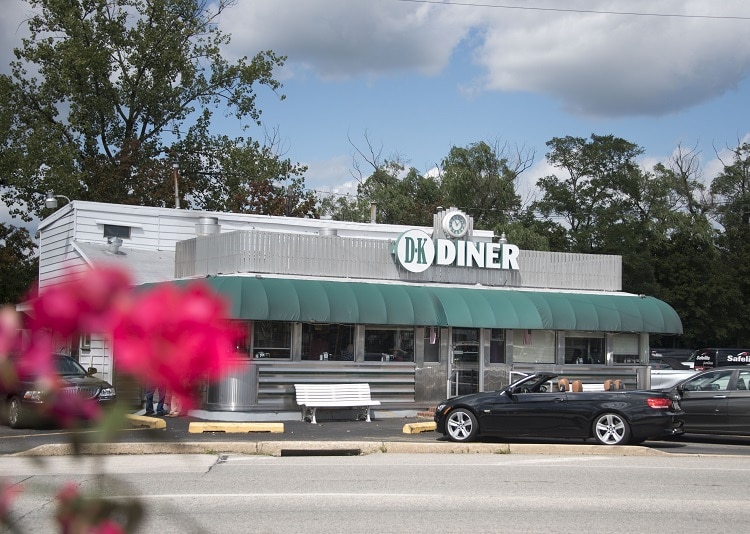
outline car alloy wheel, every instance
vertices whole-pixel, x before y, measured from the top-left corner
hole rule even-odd
[[[450,412],[446,421],[446,429],[449,437],[452,441],[461,442],[465,442],[472,441],[476,436],[478,432],[478,426],[477,419],[471,411],[463,408],[457,408]]]
[[[20,400],[16,397],[12,397],[8,405],[8,425],[12,428],[18,428],[21,426],[22,418],[22,408]]]
[[[618,445],[628,443],[630,436],[630,430],[627,421],[621,416],[615,413],[604,413],[596,418],[593,425],[594,437],[598,443],[605,445]]]

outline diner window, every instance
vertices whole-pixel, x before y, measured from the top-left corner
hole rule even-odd
[[[479,347],[479,329],[453,328],[453,359],[454,363],[478,363]]]
[[[131,227],[127,226],[116,225],[110,224],[104,224],[103,226],[104,230],[103,235],[106,238],[113,238],[130,239],[131,235]]]
[[[315,360],[354,361],[355,357],[354,342],[354,326],[339,324],[302,324],[302,360]]]
[[[505,363],[505,329],[491,329],[490,346],[490,363]]]
[[[551,330],[537,330],[523,329],[523,330],[513,330],[513,338],[512,358],[514,363],[544,363],[555,364],[556,341],[555,331]]]
[[[639,340],[640,336],[637,334],[619,334],[613,336],[613,363],[617,365],[633,365],[638,364],[640,359],[639,354]]]
[[[253,336],[253,357],[257,359],[262,358],[289,359],[291,355],[291,340],[292,324],[287,322],[267,321],[255,321],[252,326]]]
[[[434,326],[424,328],[424,363],[436,363],[440,361],[440,334],[441,330],[440,327]]]
[[[253,321],[231,321],[236,328],[235,349],[238,353],[244,353],[245,355],[249,355],[252,349],[250,346],[249,342],[250,341]]]
[[[385,326],[365,327],[365,361],[383,361],[414,362],[414,328],[405,328]]]
[[[605,339],[603,334],[568,332],[565,337],[565,364],[571,364],[602,365],[606,363]]]

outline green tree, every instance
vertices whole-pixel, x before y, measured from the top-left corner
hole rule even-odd
[[[716,198],[715,210],[717,218],[723,229],[717,237],[717,244],[723,269],[727,270],[730,283],[737,292],[735,300],[727,304],[726,315],[730,315],[728,325],[730,329],[723,340],[726,345],[743,346],[750,342],[750,326],[746,319],[750,310],[750,144],[742,143],[732,150],[732,162],[725,162],[722,172],[713,179],[710,190]]]
[[[234,0],[120,0],[27,0],[35,13],[29,20],[30,37],[17,50],[11,76],[0,76],[0,121],[4,127],[0,137],[0,174],[6,179],[3,199],[13,212],[27,219],[42,212],[45,191],[52,191],[76,199],[154,205],[173,205],[172,166],[174,157],[188,169],[192,163],[201,171],[182,173],[179,192],[183,206],[202,208],[206,172],[215,172],[216,168],[201,168],[202,162],[211,160],[206,152],[221,146],[225,140],[207,138],[215,109],[221,108],[225,116],[234,116],[244,128],[260,124],[261,111],[256,107],[256,89],[262,85],[275,92],[282,86],[273,76],[273,69],[282,65],[285,59],[268,50],[230,64],[219,52],[230,40],[216,26],[216,17],[233,4]],[[269,160],[266,171],[279,164],[277,181],[296,172],[263,147],[242,139],[236,144],[259,161]],[[213,207],[224,208],[215,195],[209,199]],[[248,175],[246,179],[269,180],[269,176]],[[230,191],[230,197],[242,197],[242,192]]]
[[[630,210],[628,196],[638,190],[641,173],[634,159],[643,152],[641,148],[623,139],[611,135],[603,136],[592,134],[591,138],[572,137],[554,138],[546,143],[550,150],[546,157],[549,163],[564,170],[564,177],[553,175],[541,178],[537,183],[543,197],[532,205],[532,209],[548,220],[562,220],[560,224],[568,234],[568,251],[590,253],[599,252],[605,245],[605,237],[601,233],[621,221],[622,214]]]
[[[431,226],[433,214],[442,203],[440,184],[434,177],[422,174],[414,167],[407,169],[400,155],[396,155],[389,159],[382,158],[382,145],[375,147],[366,131],[364,135],[366,147],[360,148],[350,140],[355,152],[353,165],[358,183],[356,197],[352,198],[330,195],[321,202],[321,213],[326,213],[336,220],[366,221],[370,220],[372,204],[376,206],[376,222],[384,224],[399,224],[417,226]]]
[[[500,224],[508,224],[521,207],[521,200],[516,191],[516,182],[521,173],[532,164],[533,157],[519,150],[512,159],[507,153],[507,146],[501,148],[497,142],[494,147],[485,142],[478,142],[465,147],[452,147],[448,155],[442,162],[441,185],[442,195],[450,204],[463,210],[474,218],[474,227],[478,229],[491,230]]]
[[[0,305],[18,303],[25,297],[37,277],[38,267],[38,259],[35,254],[36,245],[25,228],[0,223]]]

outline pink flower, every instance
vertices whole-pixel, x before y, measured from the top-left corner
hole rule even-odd
[[[6,523],[9,517],[11,505],[15,499],[23,490],[21,486],[17,484],[12,484],[4,479],[0,479],[0,525]]]
[[[102,416],[102,409],[98,402],[72,394],[64,394],[61,389],[57,389],[47,404],[47,413],[64,428],[74,428],[78,426],[81,421],[98,421]]]
[[[110,519],[107,519],[90,528],[89,534],[124,534],[125,532],[122,526]]]
[[[19,314],[10,306],[3,306],[0,310],[0,360],[5,358],[10,352],[19,349],[21,322]]]
[[[222,376],[235,365],[235,346],[240,333],[227,319],[227,303],[201,281],[194,281],[183,287],[172,284],[164,284],[150,291],[135,295],[128,310],[120,315],[120,323],[114,328],[113,337],[116,367],[144,381],[165,388],[175,396],[184,411],[195,405],[196,390],[203,379],[211,380]]]
[[[127,298],[131,287],[129,276],[118,268],[106,267],[89,270],[84,275],[68,273],[66,282],[45,288],[33,302],[31,328],[35,331],[49,330],[66,339],[76,333],[107,332],[116,321],[124,302]]]
[[[87,497],[81,494],[77,486],[73,483],[67,483],[60,490],[56,496],[58,503],[56,518],[61,527],[61,533],[66,534],[123,534],[127,531],[118,523],[108,516],[112,513],[117,511],[118,507],[113,507],[100,498]]]

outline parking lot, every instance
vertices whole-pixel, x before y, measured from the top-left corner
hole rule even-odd
[[[353,442],[376,444],[375,449],[387,449],[388,443],[429,445],[431,452],[456,452],[452,444],[433,431],[406,433],[404,427],[411,424],[429,422],[429,418],[394,418],[376,419],[371,422],[344,420],[324,420],[315,425],[297,420],[283,422],[283,432],[209,432],[195,433],[190,431],[190,424],[203,421],[192,417],[165,418],[166,427],[158,429],[142,428],[124,428],[105,442],[127,446],[127,451],[150,452],[150,448],[161,450],[173,446],[177,449],[190,450],[187,444],[200,444],[204,445],[234,443],[245,445],[264,442],[283,442],[288,450],[297,447],[328,449],[338,447],[347,448],[346,444]],[[632,449],[648,452],[678,454],[750,455],[750,437],[736,437],[693,435],[686,435],[666,441],[649,441]],[[92,431],[73,432],[52,428],[15,429],[0,425],[0,454],[17,454],[44,447],[51,451],[53,445],[63,446],[73,440],[82,443],[97,441],[97,435]],[[534,450],[554,455],[560,447],[580,447],[576,451],[581,454],[604,449],[614,452],[611,447],[593,446],[593,441],[538,439],[515,439],[494,438],[483,440],[476,445],[482,446],[487,444],[538,445]],[[474,444],[462,444],[462,448],[469,452]]]

